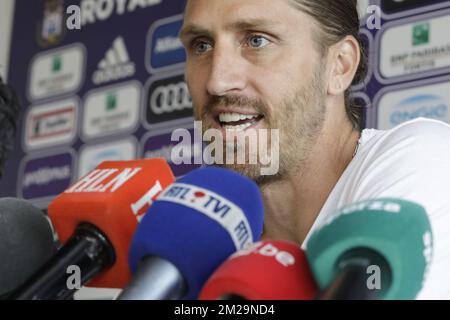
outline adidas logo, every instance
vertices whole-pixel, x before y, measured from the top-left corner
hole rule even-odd
[[[119,36],[114,41],[111,48],[107,52],[104,59],[102,59],[98,65],[98,70],[94,72],[92,80],[94,84],[99,85],[108,82],[118,80],[129,77],[133,76],[135,73],[135,65],[132,61],[131,63],[128,53],[123,37]]]

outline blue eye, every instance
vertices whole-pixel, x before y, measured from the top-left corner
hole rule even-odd
[[[211,45],[209,43],[202,41],[197,41],[199,42],[194,42],[193,46],[192,44],[193,50],[194,50],[196,54],[201,54],[206,52],[210,49]]]
[[[264,47],[270,43],[266,38],[260,35],[254,35],[249,38],[249,45],[254,48],[260,48]]]

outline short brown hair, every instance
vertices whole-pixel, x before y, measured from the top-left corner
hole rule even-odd
[[[367,72],[367,59],[363,44],[359,35],[360,23],[357,6],[357,0],[289,0],[298,9],[314,18],[318,25],[318,33],[313,36],[320,54],[325,55],[328,51],[329,47],[338,42],[349,35],[354,37],[359,43],[361,55],[360,63],[352,84],[357,84],[364,80]],[[363,109],[351,100],[349,87],[345,93],[345,106],[347,115],[354,128],[360,130],[364,127],[363,120]]]

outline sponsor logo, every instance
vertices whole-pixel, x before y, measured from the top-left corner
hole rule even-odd
[[[419,117],[423,117],[439,119],[445,118],[448,114],[448,107],[445,102],[440,97],[423,95],[423,96],[418,95],[407,99],[399,103],[395,108],[401,109],[405,108],[407,110],[402,110],[393,112],[390,118],[391,122],[394,126],[399,124]],[[406,108],[412,108],[409,110]]]
[[[62,59],[61,55],[57,54],[52,57],[51,69],[51,73],[54,74],[56,74],[60,72],[61,72],[62,68]]]
[[[397,25],[390,27],[386,27],[386,31],[382,33],[379,39],[380,43],[379,60],[379,74],[377,74],[378,80],[383,83],[390,83],[396,81],[412,79],[429,75],[443,74],[450,69],[450,39],[448,36],[447,27],[450,23],[450,15],[427,19],[413,23]]]
[[[147,39],[147,44],[146,65],[149,73],[155,73],[164,70],[178,68],[184,65],[186,58],[185,50],[181,41],[178,35],[183,23],[183,17],[179,15],[173,17],[167,18],[157,21],[150,27]]]
[[[84,147],[81,152],[79,158],[79,171],[78,176],[81,177],[94,169],[101,163],[105,161],[114,161],[131,160],[135,159],[136,155],[136,142],[134,138],[124,140],[102,144]]]
[[[192,100],[186,83],[183,75],[171,76],[173,77],[153,81],[148,85],[147,94],[146,120],[149,125],[155,125],[185,118],[193,118],[193,111]]]
[[[122,16],[126,14],[132,13],[140,9],[145,9],[162,3],[162,0],[82,0],[80,4],[81,9],[82,13],[82,18],[81,23],[83,26],[109,20],[114,15],[118,16]]]
[[[389,92],[382,96],[379,103],[378,110],[378,125],[379,129],[390,129],[404,122],[420,117],[430,118],[450,123],[450,114],[449,110],[450,104],[450,94],[444,94],[450,91],[450,82],[440,84],[436,84],[428,86],[422,86],[399,91]]]
[[[85,51],[83,46],[78,44],[77,44],[50,52],[37,55],[33,60],[30,71],[29,91],[28,91],[30,100],[36,100],[74,92],[78,90],[83,80],[85,64]]]
[[[448,0],[381,0],[381,6],[384,13],[391,14],[400,13],[405,11],[420,8],[423,12],[426,8],[425,7],[429,6],[443,3],[444,5]]]
[[[49,197],[57,195],[61,193],[70,185],[72,177],[73,159],[72,155],[69,153],[55,155],[26,161],[22,167],[22,171],[19,177],[18,186],[20,186],[19,195],[26,199],[35,199]]]
[[[93,83],[97,85],[130,77],[134,75],[136,70],[135,65],[130,59],[128,53],[123,37],[119,36],[114,40],[111,48],[107,52],[105,56],[98,65],[98,70],[94,72],[92,79]]]
[[[78,102],[74,99],[69,99],[67,100],[61,101],[45,105],[36,106],[32,107],[26,118],[25,145],[26,149],[33,149],[53,146],[57,145],[70,143],[75,137],[77,129],[77,118]]]
[[[210,190],[193,185],[178,183],[174,183],[161,193],[157,200],[175,203],[195,210],[205,215],[209,218],[219,223],[230,235],[234,243],[237,250],[241,250],[253,243],[253,239],[249,223],[241,208],[232,202],[218,194]]]
[[[64,0],[44,0],[44,6],[43,19],[38,23],[37,34],[37,40],[38,44],[42,47],[46,47],[60,43],[63,38],[65,34],[64,7]]]
[[[200,157],[202,152],[200,142],[193,141],[190,147],[190,152],[185,152],[190,156],[189,160],[184,163],[175,165],[172,161],[172,149],[179,143],[171,140],[172,133],[165,133],[167,134],[154,135],[144,139],[143,150],[143,158],[162,158],[166,160],[171,168],[173,173],[177,178],[188,173],[188,172],[201,166],[201,164],[195,162],[193,158]],[[189,132],[194,136],[194,129],[190,129]]]
[[[423,24],[418,24],[413,26],[413,46],[416,46],[424,44],[428,44],[430,41],[430,24],[428,23],[421,23]]]
[[[135,82],[94,92],[87,95],[84,105],[83,128],[82,132],[84,138],[89,139],[118,133],[131,132],[137,125],[139,120],[141,95],[141,89],[139,84]]]

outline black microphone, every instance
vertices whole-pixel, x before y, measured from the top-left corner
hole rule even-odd
[[[14,143],[16,133],[17,121],[19,113],[20,107],[17,95],[11,87],[3,83],[1,76],[0,79],[0,178],[2,177],[7,158],[7,154],[12,150]]]
[[[1,259],[0,268],[0,298],[5,299],[9,298],[10,294],[21,285],[40,267],[51,258],[56,251],[56,246],[54,241],[53,232],[49,221],[42,211],[26,201],[12,198],[2,198],[0,201],[0,255]]]

